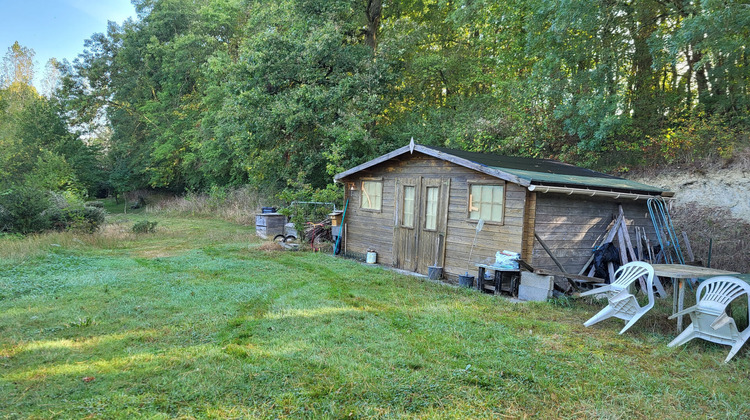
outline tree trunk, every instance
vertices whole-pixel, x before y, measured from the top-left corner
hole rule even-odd
[[[634,50],[632,58],[632,105],[634,126],[640,128],[644,133],[652,132],[658,124],[661,118],[661,106],[658,96],[660,90],[658,77],[653,68],[653,58],[647,41],[657,29],[657,11],[652,5],[644,4],[634,13],[630,30],[633,35],[633,42]]]
[[[367,0],[366,14],[367,20],[367,27],[365,31],[365,44],[369,46],[375,52],[377,48],[377,37],[379,30],[382,13],[382,0]]]
[[[699,68],[695,68],[698,62],[700,62],[703,57],[702,52],[696,51],[691,46],[692,54],[688,57],[689,59],[688,64],[695,74],[697,90],[698,92],[698,102],[706,105],[711,95],[709,89],[708,79],[705,66]],[[711,111],[707,109],[707,111]]]
[[[693,79],[692,65],[689,64],[687,67],[686,69],[686,73],[684,77],[686,88],[686,102],[687,110],[692,109],[692,77]],[[684,53],[686,60],[689,63],[691,59],[690,52],[686,49]]]

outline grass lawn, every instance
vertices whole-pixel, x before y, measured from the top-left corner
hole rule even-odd
[[[617,335],[623,321],[609,320],[588,329],[581,324],[603,306],[595,302],[512,303],[504,299],[431,282],[319,253],[265,251],[252,229],[212,219],[165,217],[137,213],[111,216],[111,223],[95,235],[54,234],[24,239],[0,237],[0,403],[0,418],[352,418],[375,417],[462,418],[534,417],[551,418],[747,418],[750,413],[750,356],[744,348],[729,364],[722,364],[729,347],[696,341],[674,350],[665,346],[674,336],[672,322],[665,319],[670,303],[664,301],[623,336]],[[133,235],[129,230],[134,221],[146,218],[159,221],[156,234]]]

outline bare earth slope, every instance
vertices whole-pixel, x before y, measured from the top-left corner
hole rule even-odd
[[[750,169],[742,162],[724,167],[706,167],[686,169],[678,167],[666,168],[631,174],[628,178],[641,182],[667,189],[675,192],[672,207],[673,220],[678,233],[687,232],[695,255],[695,259],[707,264],[709,251],[711,247],[711,266],[750,274]]]
[[[640,177],[638,181],[668,189],[675,192],[675,206],[683,206],[690,203],[706,207],[716,207],[728,210],[734,218],[742,219],[750,223],[750,172],[739,166],[734,166],[728,168],[716,169],[705,172],[682,172],[678,169],[671,171],[665,171],[653,177]]]

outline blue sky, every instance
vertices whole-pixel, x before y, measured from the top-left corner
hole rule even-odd
[[[135,17],[135,10],[129,0],[0,0],[0,57],[4,56],[10,46],[17,40],[22,46],[33,49],[36,53],[35,58],[35,84],[38,88],[40,78],[43,74],[45,65],[50,58],[73,60],[83,49],[84,40],[89,39],[93,33],[106,32],[108,20],[121,23],[129,17]]]

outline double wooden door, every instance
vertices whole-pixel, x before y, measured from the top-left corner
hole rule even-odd
[[[394,218],[394,237],[393,260],[395,266],[402,269],[426,274],[429,266],[444,266],[445,246],[450,188],[450,178],[437,178],[407,177],[396,179],[396,202]]]

